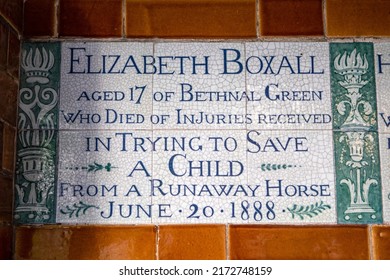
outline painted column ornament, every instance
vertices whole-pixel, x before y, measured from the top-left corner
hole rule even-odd
[[[52,147],[56,140],[56,114],[54,110],[58,102],[58,94],[56,90],[50,86],[50,72],[53,67],[55,62],[55,58],[51,50],[48,50],[44,47],[35,47],[23,50],[22,55],[21,66],[23,70],[19,101],[18,137],[17,170],[14,218],[23,222],[44,222],[54,218],[51,212],[54,207],[50,206],[48,201],[50,196],[53,201],[54,197],[55,159],[55,152]]]
[[[346,90],[345,96],[349,99],[338,102],[335,105],[338,113],[343,116],[348,115],[340,127],[342,134],[339,141],[347,144],[349,151],[349,157],[345,163],[350,169],[350,178],[344,178],[339,183],[343,186],[348,187],[350,196],[350,203],[343,215],[346,220],[350,220],[350,214],[354,213],[358,214],[357,218],[362,219],[362,213],[369,213],[372,219],[376,219],[376,211],[369,205],[369,198],[370,188],[378,185],[378,181],[370,176],[366,169],[370,168],[370,163],[364,160],[364,155],[374,144],[374,138],[368,132],[371,128],[371,124],[368,117],[373,114],[372,106],[365,100],[365,96],[361,93],[361,89],[370,81],[363,79],[363,75],[366,74],[368,67],[368,62],[365,54],[362,55],[355,49],[350,53],[345,52],[341,55],[340,53],[334,60],[334,68],[336,73],[343,76],[344,80],[339,81],[339,85]]]

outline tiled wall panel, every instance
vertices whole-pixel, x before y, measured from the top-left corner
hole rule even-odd
[[[28,42],[23,45],[20,103],[18,142],[18,173],[15,194],[15,220],[21,223],[156,224],[216,223],[271,224],[380,224],[387,221],[387,187],[382,188],[379,149],[379,142],[383,151],[385,143],[381,139],[384,126],[381,122],[378,134],[377,107],[381,108],[379,115],[383,120],[385,81],[386,60],[387,45],[364,42],[347,43],[293,42],[160,43],[148,42],[118,42]],[[386,159],[382,159],[382,174],[386,176]],[[376,69],[375,59],[383,59]]]
[[[84,38],[218,38],[222,39],[239,38],[254,38],[274,40],[274,36],[288,36],[296,41],[309,40],[314,36],[351,37],[364,36],[368,37],[389,36],[386,27],[389,19],[387,1],[365,0],[335,1],[256,1],[252,0],[236,1],[166,1],[158,0],[138,1],[134,0],[120,1],[82,1],[64,0],[41,1],[25,0],[23,17],[23,1],[0,0],[0,61],[2,97],[0,119],[3,129],[3,135],[0,214],[1,220],[1,258],[11,258],[12,238],[10,200],[12,181],[14,145],[11,140],[16,128],[16,104],[19,57],[19,39],[23,36],[33,38],[75,37]],[[255,227],[231,226],[226,237],[224,233],[224,226],[212,225],[178,226],[162,225],[134,230],[129,226],[116,228],[111,226],[73,227],[61,226],[39,227],[18,227],[15,257],[19,259],[106,259],[110,258],[125,259],[225,259],[227,254],[232,259],[369,259],[369,246],[373,246],[373,259],[387,259],[386,226],[350,227],[341,226],[265,227]],[[386,94],[389,57],[387,43],[374,43],[375,80],[377,89],[377,130],[369,133],[378,145],[380,158],[375,160],[380,166],[381,178],[374,178],[379,184],[372,184],[369,196],[370,204],[374,196],[378,198],[378,190],[382,189],[380,200],[382,205],[383,223],[389,223],[389,198],[387,153],[390,135],[387,131],[387,103]],[[302,174],[302,168],[289,164],[281,164],[282,157],[270,157],[256,170],[250,170],[246,179],[273,173]],[[91,176],[82,176],[73,168],[89,166],[69,166],[65,163],[60,164],[65,168],[60,170],[65,177],[88,181]],[[345,206],[351,202],[347,184],[343,184],[335,178],[334,190],[343,189]],[[232,106],[229,111],[243,112],[263,110],[261,106],[252,106]],[[184,51],[179,44],[171,44],[168,49],[162,44],[155,49],[164,55],[173,47],[178,54]],[[321,127],[321,133],[317,136],[333,133],[331,122],[312,127]],[[171,106],[153,106],[151,101],[151,113],[172,110]],[[300,107],[295,104],[291,108],[292,112],[311,111],[315,107],[305,106]],[[330,147],[337,152],[340,132],[336,131]],[[168,89],[175,79],[162,83],[160,79],[148,78]],[[75,131],[63,133],[63,141],[70,143]],[[264,129],[264,116],[262,126],[251,124],[239,128],[245,129]],[[214,237],[211,243],[203,243],[202,239],[212,231]],[[256,43],[247,48],[243,58],[258,48]],[[354,246],[347,246],[346,236],[358,241]],[[159,173],[159,157],[155,157],[156,167],[150,173]],[[305,178],[318,177],[315,173],[309,173],[305,164]],[[229,239],[228,252],[223,248],[224,238]],[[247,90],[257,86],[258,80],[254,78]],[[323,213],[314,219],[321,219],[330,211],[325,207]],[[98,248],[94,242],[87,243],[92,238],[105,246]],[[244,162],[263,160],[254,155]],[[86,165],[91,160],[96,160],[96,156],[83,158]],[[85,248],[85,254],[76,253],[76,247]],[[334,157],[335,161],[348,161],[347,157]],[[161,135],[172,132],[160,126]],[[110,169],[106,162],[102,167],[107,172],[107,168],[118,173],[115,168]],[[131,247],[137,243],[148,244],[141,248]],[[367,232],[372,230],[372,242],[368,241]],[[160,250],[158,255],[155,248],[158,236]],[[116,248],[110,255],[106,252],[108,247]],[[83,152],[75,153],[75,158],[83,157]],[[305,246],[314,239],[316,246]],[[314,168],[315,164],[322,165],[323,160],[315,160]],[[317,49],[329,44],[316,44]],[[291,50],[302,48],[297,43]],[[324,169],[331,174],[333,167]],[[296,84],[294,78],[286,83]],[[152,133],[153,126],[145,126]],[[216,106],[213,111],[224,110]],[[65,203],[58,211],[66,209]],[[101,234],[109,237],[107,242]],[[316,108],[325,108],[318,103]],[[290,126],[279,126],[284,130]],[[336,166],[335,171],[344,170]],[[333,116],[326,107],[326,113]],[[120,247],[116,241],[125,244]],[[338,215],[342,220],[346,215]],[[205,50],[199,47],[200,54]],[[272,103],[279,107],[278,101]],[[338,111],[334,102],[333,109]],[[333,157],[333,151],[327,154]],[[51,248],[60,248],[57,252]],[[228,125],[225,130],[230,133]],[[200,105],[197,110],[205,107]]]

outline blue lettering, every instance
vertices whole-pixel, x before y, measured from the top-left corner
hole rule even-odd
[[[243,65],[242,64],[239,60],[241,56],[241,54],[239,50],[235,49],[222,49],[223,53],[223,59],[224,71],[220,74],[237,74],[241,73],[243,69]],[[231,63],[236,65],[236,69],[238,70],[233,71],[235,70],[230,69],[230,65]],[[230,53],[232,53],[233,57],[234,58],[228,59],[229,55],[229,54]],[[229,62],[229,66],[228,65]]]
[[[74,55],[75,50],[83,50],[85,53],[86,49],[84,48],[70,48],[70,71],[67,73],[72,74],[80,74],[85,73],[85,69],[82,71],[75,71],[74,68],[74,63],[80,64],[80,59],[77,55],[77,59]]]
[[[382,62],[382,55],[380,54],[377,55],[378,59],[378,72],[379,74],[383,74],[382,66],[389,66],[390,64],[389,62],[386,63]]]

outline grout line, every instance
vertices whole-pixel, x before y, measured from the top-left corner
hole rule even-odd
[[[323,26],[323,30],[325,39],[328,39],[327,28],[327,22],[326,5],[326,0],[323,0],[322,3],[322,12]]]
[[[159,225],[155,225],[156,227],[156,242],[155,247],[156,245],[155,249],[156,247],[156,260],[159,260],[159,241],[160,237],[159,232],[160,230]]]
[[[390,37],[361,36],[357,37],[336,37],[316,36],[295,36],[291,37],[285,36],[270,36],[258,38],[225,38],[227,39],[219,38],[186,38],[182,39],[174,38],[156,38],[152,37],[148,38],[138,37],[131,38],[113,37],[107,37],[103,38],[97,37],[85,37],[63,36],[56,38],[45,36],[40,36],[38,37],[32,37],[27,40],[34,42],[41,42],[42,40],[50,42],[97,42],[95,43],[107,42],[111,43],[116,42],[125,42],[129,43],[133,42],[160,43],[238,43],[259,42],[259,40],[262,42],[295,42],[299,43],[314,42],[353,42],[360,41],[358,42],[389,43],[390,41]]]
[[[230,258],[230,244],[229,240],[230,240],[229,230],[230,226],[229,224],[225,224],[225,242],[226,256],[226,260],[229,260]]]
[[[8,25],[17,35],[19,40],[21,40],[23,36],[22,35],[22,31],[19,31],[17,27],[11,22],[10,22],[4,14],[0,11],[0,20],[6,24],[4,25]],[[23,29],[23,26],[22,27]]]
[[[60,7],[60,0],[55,0],[55,10],[54,27],[54,37],[58,38],[59,36],[59,23]]]
[[[255,8],[256,12],[256,36],[258,40],[260,37],[260,0],[256,0],[256,10]]]
[[[127,5],[127,1],[126,0],[122,0],[122,38],[125,39],[126,37],[126,32],[127,26],[126,28],[127,22],[127,13],[126,9]]]
[[[368,225],[368,230],[367,228],[368,232],[369,230],[368,235],[369,257],[370,260],[374,260],[374,254],[373,250],[374,252],[373,245],[373,235],[372,231],[373,233],[372,227],[373,227],[372,225]]]

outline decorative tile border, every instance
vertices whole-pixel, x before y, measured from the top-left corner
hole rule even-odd
[[[59,88],[60,58],[60,43],[25,43],[22,50],[19,108],[17,152],[14,218],[16,222],[27,223],[55,223],[56,189],[56,161],[57,141]]]
[[[336,174],[338,217],[338,223],[382,223],[381,191],[378,140],[377,134],[369,131],[377,131],[376,95],[375,84],[373,43],[331,43],[330,50],[331,82],[333,105],[333,116]]]
[[[390,43],[371,43],[213,42],[68,42],[24,42],[21,66],[18,154],[15,194],[15,221],[21,223],[154,224],[196,223],[286,224],[387,223],[390,219],[389,180],[390,173],[386,154],[389,149],[387,91],[390,72]]]

